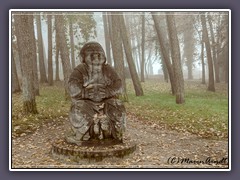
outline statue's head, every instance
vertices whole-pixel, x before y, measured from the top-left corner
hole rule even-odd
[[[101,45],[97,42],[92,41],[85,44],[82,48],[80,52],[80,54],[82,58],[82,62],[87,64],[88,65],[101,65],[105,63],[106,61],[106,57],[103,49]]]

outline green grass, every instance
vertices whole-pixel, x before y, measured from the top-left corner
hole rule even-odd
[[[153,79],[142,83],[144,92],[144,96],[136,97],[134,91],[131,81],[127,81],[128,96],[129,102],[125,104],[128,112],[135,115],[142,121],[150,121],[178,131],[189,132],[205,138],[220,139],[224,139],[228,137],[228,95],[227,84],[216,84],[216,92],[210,92],[205,89],[207,89],[206,85],[202,85],[201,82],[193,81],[189,81],[185,82],[185,103],[181,105],[175,104],[175,96],[172,96],[170,92],[170,84]],[[60,123],[64,118],[68,116],[68,112],[70,107],[70,101],[65,100],[63,85],[59,83],[51,87],[46,85],[41,85],[40,92],[41,95],[36,97],[37,108],[39,113],[35,115],[24,115],[22,109],[22,97],[20,93],[12,95],[12,118],[13,136],[19,136],[24,133],[32,133],[44,123],[55,120]]]
[[[68,116],[68,112],[70,107],[70,101],[65,101],[64,90],[62,83],[58,83],[54,86],[41,85],[40,92],[40,96],[36,96],[36,102],[37,106],[38,114],[33,114],[27,115],[23,114],[22,102],[22,98],[21,93],[15,94],[12,95],[12,122],[13,134],[14,136],[18,136],[24,133],[30,133],[34,131],[38,128],[44,123],[46,123],[55,120],[60,120],[57,122],[61,122],[62,119]]]
[[[143,96],[136,97],[132,90],[132,86],[129,82],[127,83],[129,91],[129,103],[126,103],[127,111],[133,113],[140,119],[146,121],[153,121],[163,125],[170,129],[186,132],[185,131],[207,138],[219,139],[223,139],[228,137],[228,101],[227,84],[216,84],[216,92],[212,92],[206,91],[206,85],[203,85],[199,82],[185,82],[185,103],[181,105],[175,103],[175,96],[171,95],[170,91],[170,85],[164,82],[159,82],[155,80],[153,80],[142,83],[145,95]]]

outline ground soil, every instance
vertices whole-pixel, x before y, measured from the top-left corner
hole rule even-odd
[[[137,148],[135,152],[128,156],[123,158],[106,158],[99,162],[84,160],[79,163],[54,159],[51,153],[52,143],[59,138],[63,138],[70,125],[67,119],[56,120],[44,125],[32,134],[24,134],[20,137],[16,137],[12,139],[12,151],[11,160],[13,169],[20,168],[118,168],[122,169],[129,168],[154,168],[158,169],[173,168],[219,168],[228,169],[228,140],[220,140],[204,139],[195,135],[185,132],[179,132],[170,130],[163,126],[150,121],[146,122],[142,120],[141,121],[132,115],[128,114],[126,135],[136,142]]]

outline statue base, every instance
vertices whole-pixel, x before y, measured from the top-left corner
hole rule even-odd
[[[52,145],[52,149],[51,151],[54,158],[66,161],[81,162],[81,160],[97,161],[101,161],[105,158],[114,157],[122,158],[132,153],[136,150],[136,145],[133,141],[129,140],[126,140],[122,143],[114,144],[110,141],[114,141],[112,140],[107,140],[95,142],[93,141],[85,142],[80,145],[72,144],[68,143],[63,139],[57,139]]]

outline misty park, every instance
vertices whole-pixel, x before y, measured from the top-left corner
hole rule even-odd
[[[230,62],[229,53],[230,11],[130,11],[126,12],[122,11],[24,11],[12,10],[9,21],[11,25],[10,34],[11,82],[10,86],[11,102],[10,132],[11,150],[11,168],[158,168],[220,168],[225,169],[229,168],[229,117],[229,66]],[[122,102],[124,108],[120,112],[126,115],[126,129],[121,137],[121,144],[130,138],[134,143],[134,151],[123,157],[110,157],[107,151],[103,159],[64,159],[53,156],[54,143],[66,135],[66,131],[71,128],[71,119],[70,110],[74,103],[69,82],[75,72],[80,71],[81,64],[86,64],[87,55],[83,49],[88,42],[99,43],[100,48],[98,56],[104,59],[103,65],[112,68],[121,83],[121,88],[113,97]],[[67,153],[74,154],[75,145],[69,144]],[[110,96],[105,95],[105,88],[101,102],[105,102]],[[114,139],[117,129],[110,128]],[[103,74],[102,70],[96,70],[99,76]],[[83,100],[88,101],[89,96],[84,96]],[[105,137],[105,130],[103,134],[98,136]],[[91,144],[91,150],[96,147]],[[80,88],[86,87],[83,83]],[[94,98],[94,103],[99,101]],[[98,91],[96,97],[100,96]],[[106,149],[111,147],[106,145]]]

